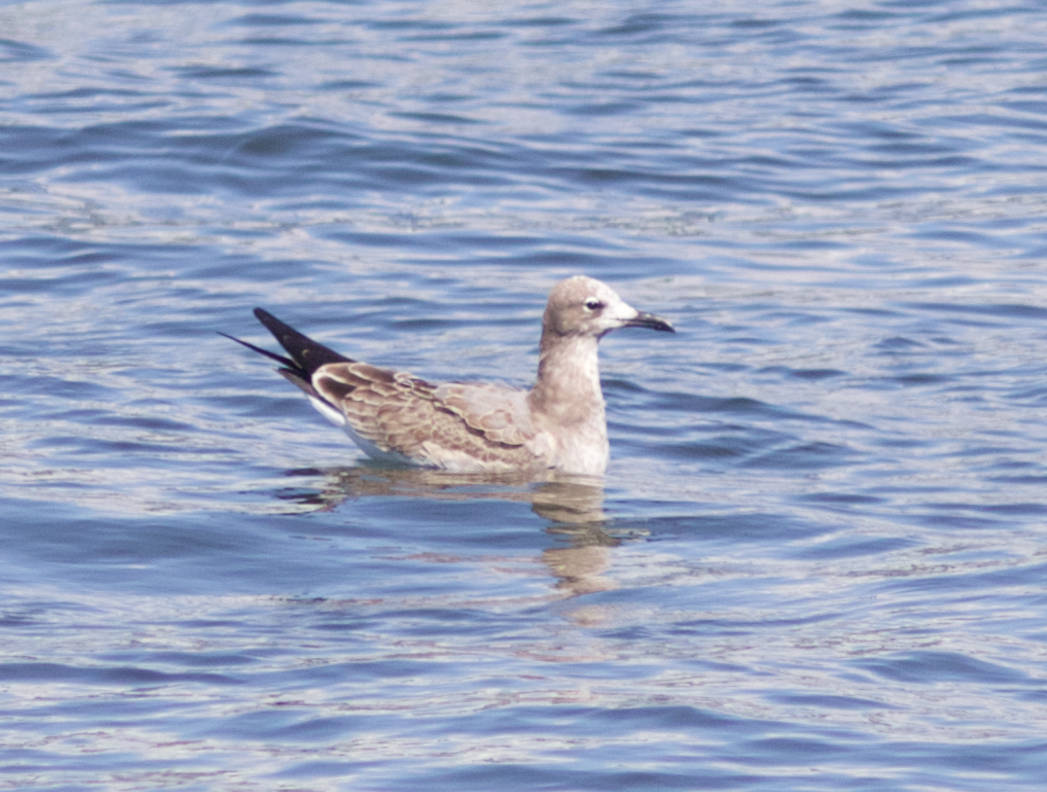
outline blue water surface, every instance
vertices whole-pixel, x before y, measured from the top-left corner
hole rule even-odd
[[[0,790],[751,790],[765,792],[1042,791],[1047,779],[1047,9],[1039,2],[588,2],[479,4],[448,0],[201,2],[32,0],[0,6]],[[432,379],[486,379],[526,386],[534,375],[541,310],[552,283],[579,272],[611,282],[630,303],[673,320],[677,336],[623,330],[601,344],[613,459],[605,481],[518,482],[373,466],[262,359],[217,334],[273,345],[250,311],[260,305],[344,354]]]

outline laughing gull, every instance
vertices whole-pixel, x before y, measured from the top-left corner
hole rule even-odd
[[[558,282],[551,291],[543,318],[537,379],[530,391],[483,383],[432,384],[409,374],[352,360],[308,338],[259,307],[253,313],[290,355],[288,359],[233,337],[227,337],[282,364],[278,372],[304,392],[321,415],[344,430],[361,449],[376,459],[462,472],[536,473],[545,469],[583,475],[603,475],[609,459],[605,404],[599,380],[597,343],[607,332],[624,327],[643,327],[665,332],[676,332],[666,319],[631,308],[606,284],[581,275]]]

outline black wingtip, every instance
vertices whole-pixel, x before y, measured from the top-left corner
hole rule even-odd
[[[298,368],[294,361],[254,345],[250,343],[226,333],[217,330],[219,335],[229,339],[253,351],[278,362],[282,365],[294,369]]]
[[[290,355],[294,362],[291,367],[303,373],[308,379],[320,367],[330,363],[353,362],[352,360],[314,341],[278,319],[262,308],[254,308],[254,315],[263,324]]]

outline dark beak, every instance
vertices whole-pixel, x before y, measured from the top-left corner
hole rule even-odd
[[[670,322],[656,315],[650,313],[640,312],[636,317],[625,322],[623,327],[641,327],[659,331],[675,333],[675,329]]]

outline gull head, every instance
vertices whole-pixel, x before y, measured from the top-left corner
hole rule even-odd
[[[584,276],[574,276],[556,284],[550,293],[543,321],[543,332],[561,336],[587,336],[599,339],[610,331],[624,327],[644,327],[658,331],[675,332],[673,326],[666,320],[653,314],[641,312],[624,302],[612,288],[598,280]]]

